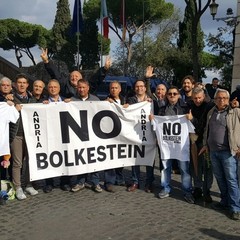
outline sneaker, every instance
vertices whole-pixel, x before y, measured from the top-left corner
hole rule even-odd
[[[26,189],[25,187],[25,192],[32,196],[39,194],[37,193],[39,192],[32,187],[27,187]]]
[[[195,199],[194,199],[193,195],[188,193],[189,194],[185,194],[184,197],[185,201],[189,203],[190,204],[194,204],[195,203]]]
[[[102,192],[102,189],[100,185],[98,184],[92,187],[95,192],[100,193]]]
[[[227,206],[224,205],[219,202],[215,203],[211,205],[212,209],[219,211],[223,211],[227,209]]]
[[[240,212],[232,212],[230,216],[231,219],[234,220],[240,220]]]
[[[84,189],[85,187],[85,185],[80,183],[81,184],[77,184],[71,188],[71,192],[77,192]]]
[[[158,196],[159,196],[160,199],[163,199],[169,197],[170,194],[168,194],[170,193],[164,190],[161,190]]]
[[[27,198],[23,191],[24,190],[20,187],[21,188],[17,188],[16,191],[16,198],[19,200],[23,200]]]

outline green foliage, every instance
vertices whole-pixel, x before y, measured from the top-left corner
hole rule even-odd
[[[32,61],[35,66],[35,61],[30,49],[36,46],[42,46],[46,45],[50,35],[49,31],[40,25],[31,24],[14,19],[4,19],[0,21],[0,47],[4,50],[14,50],[17,59],[20,67],[22,66],[21,60],[20,60],[22,56],[22,52],[26,53],[28,57],[29,57]]]
[[[144,0],[146,1],[138,0],[125,0],[125,10],[126,22],[130,29],[134,30],[134,28],[138,28],[143,25],[144,22],[147,23],[155,24],[164,19],[168,18],[173,12],[173,6],[171,3],[167,3],[163,0]],[[111,14],[111,20],[116,27],[120,28],[122,27],[121,18],[120,20],[121,12],[121,5],[122,1],[120,0],[110,1],[112,0],[107,0],[107,3],[108,9]],[[144,12],[144,17],[143,14],[143,10]]]
[[[125,65],[128,70],[132,69],[131,60],[133,56],[132,47],[135,42],[142,41],[138,39],[138,35],[144,28],[144,31],[149,30],[155,24],[160,23],[164,19],[166,19],[173,14],[173,6],[171,3],[167,3],[163,0],[143,0],[125,0],[125,10],[126,24],[127,38],[124,42],[126,57],[127,61]],[[112,1],[110,0],[106,0],[107,6],[110,23],[110,28],[117,36],[122,43],[123,41],[122,36],[122,32],[121,32],[123,28],[121,18],[122,0],[116,0]],[[100,1],[96,0],[89,0],[86,4],[86,8],[84,8],[84,11],[87,15],[90,14],[98,19],[100,18]]]
[[[221,61],[219,61],[219,56],[212,54],[208,52],[203,52],[201,56],[202,64],[204,68],[209,70],[214,69],[219,69],[223,67],[224,63]]]
[[[130,64],[128,65],[126,61],[126,51],[122,51],[124,50],[122,46],[119,46],[115,54],[117,59],[113,67],[119,72],[123,75],[124,70],[122,69],[127,68],[128,75],[134,76],[143,77],[145,70],[148,65],[152,65],[154,68],[154,72],[161,78],[171,83],[173,76],[173,70],[176,66],[172,64],[172,59],[178,58],[177,48],[175,46],[175,42],[176,36],[178,29],[178,24],[180,17],[178,11],[175,11],[169,19],[165,20],[158,24],[154,26],[155,35],[149,31],[145,32],[144,45],[142,41],[137,41],[133,43],[133,56]]]
[[[215,68],[220,69],[220,73],[222,80],[222,85],[228,89],[231,89],[232,74],[233,62],[233,49],[234,51],[233,42],[233,37],[235,33],[234,32],[231,26],[225,26],[227,27],[222,27],[218,28],[218,32],[216,35],[210,34],[209,34],[207,38],[208,46],[211,50],[216,56],[216,63]]]
[[[57,4],[57,10],[54,23],[52,30],[53,37],[55,41],[56,46],[55,50],[59,49],[57,48],[62,48],[64,44],[68,41],[68,38],[70,30],[71,21],[71,17],[68,0],[59,0]]]
[[[81,65],[83,70],[88,69],[95,69],[98,64],[99,60],[99,54],[98,35],[98,26],[97,28],[96,23],[93,19],[89,18],[84,18],[84,31],[82,35],[81,36],[80,53],[82,58],[82,62]]]
[[[76,42],[76,38],[70,35],[71,21],[71,15],[68,0],[59,0],[57,4],[57,9],[56,13],[53,27],[51,32],[52,36],[49,42],[48,49],[49,47],[49,52],[52,54],[54,59],[57,59],[63,61],[67,64],[68,68],[71,69],[75,63],[75,61],[74,56],[77,50],[75,42]]]
[[[197,17],[195,14],[197,11],[195,3],[194,4],[195,0],[189,0],[185,10],[184,18],[182,22],[179,22],[179,36],[177,44],[181,53],[179,54],[184,57],[185,61],[180,60],[178,64],[177,68],[175,68],[175,77],[180,81],[176,84],[180,86],[181,79],[185,76],[193,73],[193,50],[198,54],[198,72],[197,74],[199,78],[204,77],[204,72],[202,72],[202,65],[201,54],[204,47],[204,43],[203,39],[204,35],[201,29],[200,22],[198,22],[195,30],[196,18]],[[193,34],[193,29],[197,32]]]
[[[100,15],[100,2],[98,1],[89,1],[86,3],[84,3],[83,10],[84,30],[80,37],[81,41],[80,49],[80,53],[82,58],[81,66],[82,64],[82,69],[95,69],[98,65],[99,59],[100,61],[100,55],[102,51],[102,55],[108,55],[110,51],[110,40],[103,37],[98,33],[97,19],[99,19]]]

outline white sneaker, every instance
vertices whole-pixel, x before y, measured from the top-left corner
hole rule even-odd
[[[100,185],[98,184],[94,186],[93,185],[93,190],[98,193],[101,193],[102,191],[102,189]]]
[[[27,187],[25,190],[25,192],[32,196],[39,194],[37,193],[39,192],[32,187]]]
[[[16,189],[16,198],[19,200],[23,200],[27,198],[23,191],[24,190],[20,187]]]

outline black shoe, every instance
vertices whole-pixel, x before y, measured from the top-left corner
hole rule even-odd
[[[118,186],[122,186],[126,187],[126,183],[125,182],[117,183],[116,181],[115,185]]]
[[[203,198],[204,202],[208,203],[212,203],[213,202],[212,198],[210,194],[207,194],[203,196]]]
[[[43,191],[46,193],[48,193],[52,192],[53,188],[51,185],[47,185],[43,187]]]
[[[185,201],[189,203],[190,204],[195,204],[195,200],[193,196],[194,195],[187,193],[189,194],[185,194],[184,197]]]
[[[240,212],[232,212],[230,216],[231,219],[234,220],[240,220]]]
[[[153,185],[151,184],[146,184],[145,188],[145,192],[150,193],[154,192],[153,191]]]
[[[6,200],[1,197],[0,198],[0,205],[6,205]]]
[[[223,205],[219,202],[217,203],[215,203],[211,205],[212,209],[219,211],[223,211],[227,209],[227,206]]]
[[[202,190],[203,189],[199,188],[196,187],[193,192],[193,195],[195,199],[198,199],[202,197]]]
[[[69,185],[65,184],[66,185],[62,185],[60,186],[61,190],[66,191],[70,191],[71,189]]]

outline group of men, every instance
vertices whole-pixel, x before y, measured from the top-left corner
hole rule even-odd
[[[124,107],[144,101],[153,102],[153,113],[150,117],[151,121],[155,121],[158,116],[175,116],[184,115],[187,121],[191,121],[195,128],[195,133],[190,133],[190,154],[181,159],[165,158],[159,145],[161,180],[161,190],[159,194],[160,199],[167,198],[171,193],[171,177],[173,162],[177,162],[180,171],[184,198],[188,203],[193,204],[197,198],[203,197],[205,202],[212,202],[210,191],[213,180],[213,173],[216,178],[221,194],[221,202],[214,205],[215,209],[222,210],[229,209],[231,219],[240,220],[240,197],[237,172],[240,153],[240,135],[238,134],[240,126],[240,109],[237,101],[230,105],[230,96],[227,90],[217,88],[212,100],[208,93],[201,84],[196,84],[193,77],[189,75],[183,79],[181,90],[174,86],[168,87],[162,83],[157,86],[155,93],[148,92],[148,82],[137,79],[133,87],[134,92],[133,96],[126,98],[121,96],[121,85],[116,81],[111,82],[107,101],[119,103]],[[15,80],[15,89],[12,93],[12,81],[5,77],[0,80],[1,101],[11,101],[16,106],[29,103],[40,103],[47,104],[51,102],[90,101],[99,101],[98,97],[90,93],[90,83],[84,79],[79,71],[71,71],[69,79],[61,78],[55,66],[48,60],[47,51],[43,49],[41,56],[45,67],[52,79],[47,84],[47,95],[44,94],[45,83],[41,80],[36,80],[33,84],[33,90],[30,94],[28,90],[29,83],[26,75],[20,73]],[[35,195],[39,193],[29,180],[29,169],[27,151],[21,116],[10,124],[10,140],[12,163],[12,181],[15,187],[17,199],[22,200],[26,198],[26,194]],[[92,190],[98,193],[102,192],[99,173],[95,172],[88,174],[83,174],[76,176],[76,180],[73,185],[70,176],[64,176],[60,178],[60,186],[62,190],[76,192],[84,189],[90,180]],[[126,186],[122,168],[104,170],[104,186],[106,191],[115,192],[114,184]],[[139,188],[140,180],[140,166],[132,166],[132,182],[127,187],[127,191],[132,192]],[[146,166],[145,192],[153,192],[154,172],[154,166]],[[44,193],[50,193],[54,187],[54,179],[46,179],[43,188]],[[152,69],[148,68],[146,76],[150,78]]]

